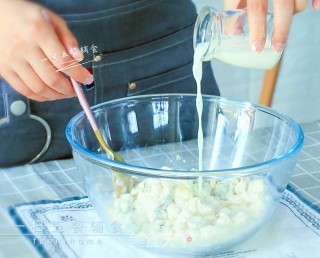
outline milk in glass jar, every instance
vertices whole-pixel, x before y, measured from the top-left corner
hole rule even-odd
[[[275,51],[271,46],[271,40],[273,28],[273,15],[270,13],[267,14],[266,25],[266,42],[264,48],[261,52],[254,51],[251,44],[249,35],[247,11],[243,9],[224,11],[219,11],[212,7],[204,7],[199,13],[195,26],[193,40],[194,48],[201,47],[203,53],[202,61],[208,61],[214,59],[214,58],[229,64],[241,67],[260,69],[266,70],[272,68],[279,60],[282,53]]]

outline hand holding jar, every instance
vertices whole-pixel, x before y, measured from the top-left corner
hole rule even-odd
[[[224,0],[224,9],[226,10],[247,8],[249,29],[250,33],[250,39],[252,44],[252,48],[259,53],[263,50],[265,44],[267,32],[266,31],[266,19],[268,7],[268,0],[258,0],[260,1],[252,0]],[[294,14],[301,12],[305,9],[308,3],[308,0],[273,0],[273,11],[274,17],[272,41],[271,40],[272,48],[278,52],[282,52],[286,43],[291,22],[291,19]],[[320,10],[320,0],[313,0],[312,5],[315,10]]]
[[[274,3],[273,13],[268,12],[268,0],[237,0],[235,1],[225,1],[225,11],[219,11],[213,7],[205,7],[200,11],[195,25],[194,36],[194,48],[201,48],[202,57],[201,61],[209,61],[213,59],[217,59],[229,64],[241,67],[267,70],[276,65],[280,58],[287,40],[289,30],[293,14],[304,10],[308,4],[308,0],[276,0]],[[318,9],[320,0],[313,0],[313,8]]]

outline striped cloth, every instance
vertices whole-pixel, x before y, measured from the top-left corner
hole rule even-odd
[[[28,243],[8,214],[8,207],[16,204],[44,200],[54,200],[86,195],[81,179],[78,173],[73,159],[69,159],[21,166],[5,169],[0,169],[0,258],[17,257],[18,253],[23,254],[24,258],[38,257],[39,254],[30,242]],[[293,191],[301,195],[311,206],[320,207],[320,121],[312,123],[302,124],[301,126],[305,134],[305,143],[300,155],[289,185]]]

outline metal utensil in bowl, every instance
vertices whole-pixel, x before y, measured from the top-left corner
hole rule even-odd
[[[89,122],[89,123],[93,130],[97,140],[105,152],[111,156],[111,158],[119,162],[125,163],[124,159],[118,154],[111,149],[105,141],[100,131],[94,116],[91,110],[87,100],[83,91],[79,83],[71,78],[72,84],[83,110],[85,113]],[[133,185],[131,177],[123,173],[119,172],[113,172],[113,182],[117,193],[123,193],[130,190]]]

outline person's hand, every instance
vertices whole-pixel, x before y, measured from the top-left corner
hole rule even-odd
[[[69,30],[64,20],[52,12],[43,8],[42,6],[27,1],[19,0],[0,0],[0,48],[1,52],[0,63],[0,75],[19,92],[31,99],[39,101],[53,100],[75,96],[73,88],[70,82],[66,77],[69,76],[82,83],[88,84],[92,83],[92,76],[85,68],[79,65],[71,65],[83,59],[76,39]],[[67,65],[72,66],[68,70]],[[63,54],[63,65],[61,60]],[[60,68],[62,72],[58,71]]]
[[[234,9],[238,9],[247,8],[249,27],[250,34],[250,38],[252,45],[253,49],[258,52],[262,51],[264,47],[266,38],[266,18],[268,7],[268,0],[224,0],[224,10]],[[308,0],[273,0],[273,6],[274,22],[272,40],[272,46],[275,51],[280,52],[284,49],[287,39],[291,22],[292,16],[296,13],[303,11],[306,7],[308,3]],[[313,6],[317,11],[320,7],[320,0],[313,0]]]

